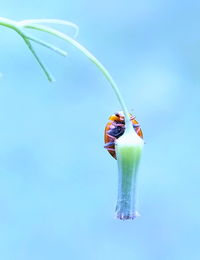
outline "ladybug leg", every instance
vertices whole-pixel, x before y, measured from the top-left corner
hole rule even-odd
[[[109,142],[105,144],[104,147],[104,148],[108,148],[106,147],[111,146],[115,144],[114,142]]]
[[[136,131],[137,135],[140,130],[140,127],[138,127],[138,129]]]
[[[139,127],[141,125],[137,124],[133,124],[135,123],[131,124],[134,126],[132,127]]]
[[[112,123],[110,126],[110,129],[114,129],[115,127]]]
[[[113,122],[112,124],[114,127],[119,126],[124,127],[124,124],[120,123]]]
[[[115,149],[113,148],[105,148],[109,151],[115,151]]]
[[[130,119],[133,120],[136,118],[135,116],[131,116]]]
[[[114,142],[117,138],[107,133],[108,138],[109,136]]]

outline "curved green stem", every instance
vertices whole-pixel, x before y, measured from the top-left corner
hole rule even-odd
[[[127,107],[117,86],[117,85],[108,71],[100,61],[86,48],[71,37],[61,32],[50,27],[41,25],[41,23],[50,23],[63,24],[71,26],[78,30],[76,26],[72,23],[60,20],[48,19],[32,20],[28,20],[17,22],[4,18],[0,18],[0,25],[5,26],[14,30],[21,36],[46,75],[49,81],[53,81],[53,78],[39,58],[30,42],[32,41],[46,47],[62,55],[66,54],[64,51],[53,45],[41,40],[28,35],[24,29],[32,29],[48,33],[66,41],[75,47],[91,60],[103,74],[110,84],[119,102],[124,113],[126,128],[124,134],[115,141],[115,146],[119,172],[119,185],[117,205],[116,210],[118,218],[123,220],[136,218],[137,214],[135,204],[135,191],[137,170],[144,141],[134,131]]]
[[[30,40],[40,44],[57,52],[60,54],[65,55],[64,51],[52,45],[28,35],[22,31],[24,28],[37,30],[48,33],[62,39],[66,41],[75,47],[79,50],[93,62],[100,70],[106,78],[110,84],[119,102],[124,113],[125,118],[126,130],[132,130],[132,125],[127,107],[117,86],[117,85],[108,71],[103,65],[91,52],[78,42],[71,37],[57,30],[47,26],[40,25],[40,23],[47,23],[64,24],[72,27],[76,29],[76,35],[78,31],[78,27],[73,23],[61,20],[49,19],[42,19],[28,20],[17,22],[4,18],[0,17],[0,25],[5,26],[14,30],[21,36],[39,64],[46,75],[49,81],[54,81],[51,75],[43,64],[31,45]]]
[[[17,32],[23,39],[29,49],[37,61],[47,77],[50,82],[55,81],[55,80],[51,74],[47,69],[45,65],[43,64],[38,56],[34,50],[34,49],[30,42],[29,37],[24,34],[21,29],[18,25],[18,23],[14,21],[10,20],[9,19],[0,17],[0,25],[7,27]]]
[[[30,40],[43,46],[63,56],[67,56],[67,52],[53,45],[39,39],[31,36],[27,36],[26,34],[26,37]]]
[[[47,77],[49,81],[55,81],[55,80],[51,74],[47,69],[46,66],[44,66],[40,59],[34,50],[31,44],[29,39],[25,37],[23,37],[24,40],[27,46],[37,61],[41,67]]]
[[[0,17],[0,25],[4,26],[11,29],[15,31],[23,37],[21,34],[22,33],[20,29],[19,30],[17,22],[13,21],[9,19]]]
[[[40,24],[44,23],[51,24],[57,24],[64,25],[72,27],[72,28],[76,30],[75,31],[74,37],[77,37],[79,33],[79,27],[75,24],[71,22],[63,20],[57,19],[33,19],[29,20],[26,20],[18,22],[19,25],[21,26],[25,26],[29,24]]]
[[[69,36],[59,31],[46,26],[36,25],[31,25],[27,24],[29,25],[24,25],[24,29],[25,28],[33,29],[49,33],[66,41],[78,49],[92,61],[101,71],[109,82],[112,87],[117,98],[121,106],[125,116],[126,125],[129,129],[130,126],[132,130],[132,125],[130,121],[130,118],[128,110],[120,92],[115,82],[112,77],[108,71],[96,57],[87,49],[85,47]]]

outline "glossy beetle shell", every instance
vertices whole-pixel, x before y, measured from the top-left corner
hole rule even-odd
[[[112,156],[116,159],[115,144],[115,140],[121,136],[122,136],[125,130],[125,122],[123,112],[118,112],[109,117],[109,121],[106,125],[105,127],[104,136],[105,147],[111,155]],[[143,138],[143,134],[141,129],[140,126],[137,121],[136,121],[134,116],[130,114],[130,118],[132,122],[134,130],[135,130],[139,137]]]

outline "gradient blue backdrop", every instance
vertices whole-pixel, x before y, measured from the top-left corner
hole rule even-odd
[[[124,222],[114,219],[114,212],[117,190],[117,162],[111,158],[103,148],[103,129],[109,115],[120,109],[119,105],[108,83],[94,65],[75,49],[63,42],[48,36],[49,40],[68,50],[69,56],[65,59],[41,47],[36,46],[38,53],[54,74],[57,79],[56,83],[50,84],[18,35],[13,31],[0,27],[0,71],[3,75],[0,80],[0,260],[52,260],[56,259],[107,260],[135,259],[140,260],[199,260],[200,219],[199,200],[200,194],[199,138],[200,124],[199,120],[200,68],[200,1],[125,0],[93,1],[89,0],[25,1],[8,0],[1,3],[1,16],[18,20],[33,18],[57,18],[73,21],[80,26],[79,41],[90,49],[107,67],[117,82],[128,105],[142,125],[146,143],[138,178],[138,206],[141,217],[133,221]],[[35,33],[44,39],[46,35]],[[66,27],[64,31],[71,33]]]

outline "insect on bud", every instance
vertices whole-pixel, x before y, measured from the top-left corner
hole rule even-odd
[[[129,219],[133,219],[138,216],[136,209],[136,179],[137,171],[139,163],[144,142],[143,139],[143,135],[139,124],[135,119],[135,117],[130,114],[130,120],[126,126],[123,112],[117,112],[109,118],[110,120],[107,124],[105,128],[105,147],[112,156],[117,159],[118,167],[118,196],[116,210],[116,214],[117,218],[124,220]]]

